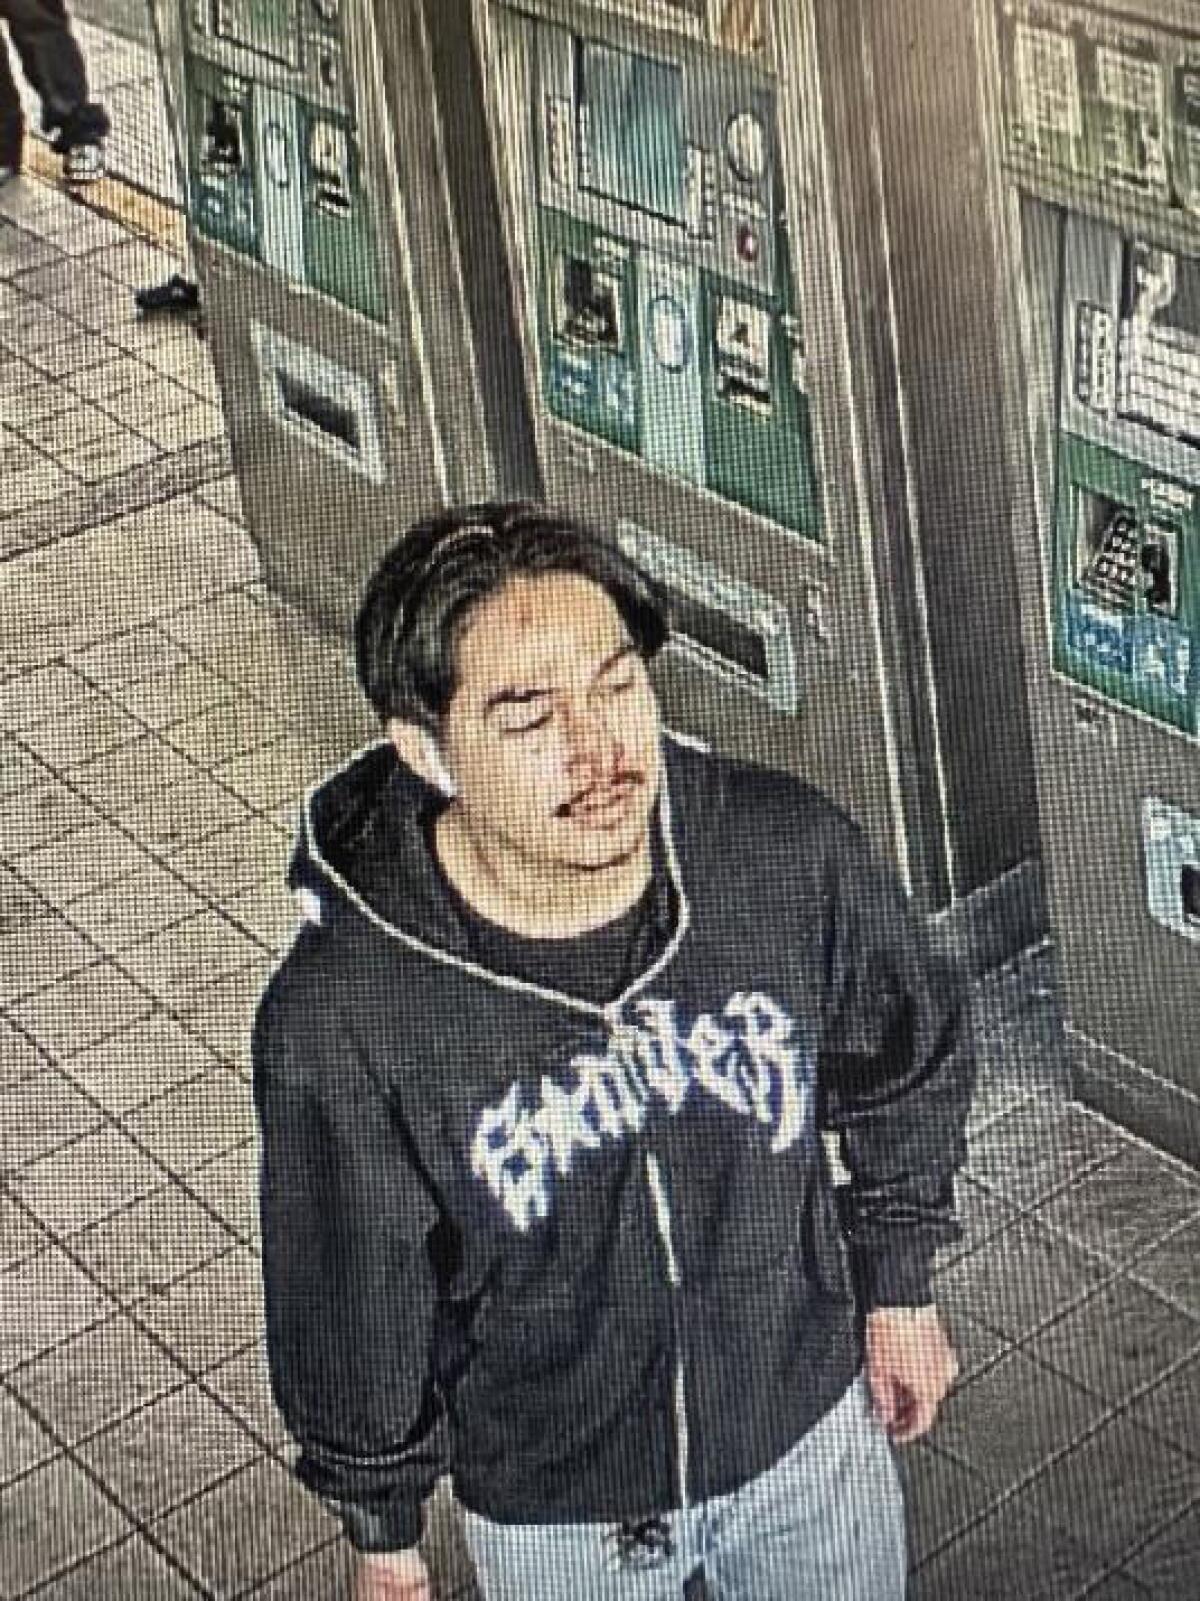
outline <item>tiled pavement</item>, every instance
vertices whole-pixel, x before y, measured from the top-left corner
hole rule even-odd
[[[197,468],[196,443],[212,439],[215,394],[203,346],[187,328],[137,324],[128,289],[170,263],[39,184],[0,196],[0,964],[0,1598],[320,1598],[346,1594],[347,1558],[333,1522],[285,1472],[288,1453],[263,1380],[254,1214],[255,1140],[245,1055],[248,1013],[293,924],[281,880],[297,794],[314,773],[368,732],[343,654],[266,596],[219,453]],[[964,1374],[930,1440],[905,1450],[918,1601],[1091,1597],[1112,1601],[1200,1595],[1200,1179],[1064,1099],[1051,955],[1041,951],[980,988],[977,1010],[985,1067],[962,1192],[969,1237],[939,1268],[939,1293],[963,1357]],[[443,1502],[432,1538],[445,1596],[467,1592],[453,1523]]]

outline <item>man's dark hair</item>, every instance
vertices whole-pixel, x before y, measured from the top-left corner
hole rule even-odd
[[[416,523],[385,556],[369,582],[355,625],[356,666],[361,686],[383,723],[395,717],[435,731],[455,692],[456,646],[473,610],[512,580],[561,573],[587,578],[604,590],[614,604],[636,650],[649,661],[669,637],[667,614],[648,579],[609,538],[581,523],[531,503],[476,503]]]

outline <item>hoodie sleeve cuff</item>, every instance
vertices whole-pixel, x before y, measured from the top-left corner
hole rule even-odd
[[[382,1553],[412,1548],[418,1544],[422,1533],[422,1512],[420,1501],[392,1500],[371,1504],[331,1501],[327,1503],[341,1520],[345,1536],[356,1550],[363,1553]]]
[[[862,1303],[866,1312],[887,1307],[930,1305],[933,1300],[931,1279],[934,1248],[921,1242],[905,1242],[868,1250],[860,1249],[855,1252],[855,1264]]]

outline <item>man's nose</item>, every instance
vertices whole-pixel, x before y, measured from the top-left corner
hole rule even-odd
[[[568,754],[573,766],[589,764],[601,769],[609,765],[618,742],[616,730],[612,727],[602,708],[591,704],[583,704],[571,708],[567,720]]]

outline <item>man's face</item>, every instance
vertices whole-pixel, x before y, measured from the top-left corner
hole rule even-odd
[[[517,853],[536,871],[537,866],[599,869],[627,859],[644,844],[660,782],[660,712],[644,665],[607,593],[589,580],[564,573],[514,580],[472,612],[456,651],[457,688],[442,725],[442,745],[456,784],[463,815],[476,832]]]

